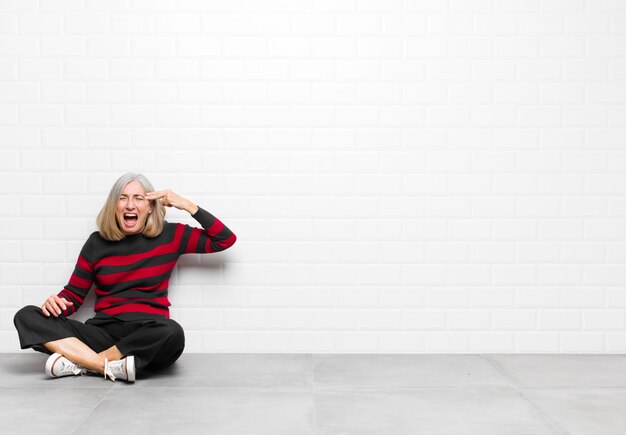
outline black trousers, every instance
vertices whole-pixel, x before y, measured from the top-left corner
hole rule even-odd
[[[176,322],[161,315],[139,320],[121,320],[114,317],[88,319],[85,323],[63,317],[45,316],[39,307],[30,305],[23,308],[16,313],[14,320],[22,349],[32,348],[38,351],[50,354],[42,345],[48,342],[70,337],[76,337],[97,353],[101,352],[115,345],[124,356],[134,355],[137,371],[144,369],[150,370],[164,368],[174,363],[183,352],[185,341],[183,328]]]

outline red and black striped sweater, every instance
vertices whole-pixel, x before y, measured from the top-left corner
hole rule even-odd
[[[70,281],[58,295],[74,303],[64,311],[63,315],[70,315],[79,308],[92,285],[95,284],[96,302],[94,308],[97,317],[113,316],[129,320],[145,316],[161,315],[169,318],[168,286],[172,271],[180,255],[191,253],[210,253],[224,250],[235,244],[236,236],[219,219],[201,208],[192,216],[202,225],[203,229],[183,224],[165,222],[163,232],[155,238],[148,238],[141,234],[127,236],[119,241],[106,241],[97,231],[91,234],[82,249]]]

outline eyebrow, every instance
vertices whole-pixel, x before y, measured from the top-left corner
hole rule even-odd
[[[134,194],[132,196],[136,197],[140,196],[138,197],[143,197],[146,195],[142,194]],[[127,197],[128,195],[123,193],[119,195],[121,196],[125,196]]]

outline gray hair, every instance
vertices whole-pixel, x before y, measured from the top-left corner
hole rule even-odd
[[[151,183],[143,174],[137,173],[133,173],[129,172],[119,177],[113,185],[108,196],[107,201],[111,201],[112,200],[117,201],[119,197],[125,186],[129,183],[133,181],[138,181],[142,186],[146,192],[150,192],[154,191],[153,185]]]
[[[127,184],[134,181],[138,181],[142,186],[146,193],[154,191],[153,185],[143,174],[137,173],[126,173],[119,177],[113,185],[105,202],[97,218],[97,224],[100,231],[100,235],[107,240],[114,241],[118,241],[125,237],[118,225],[116,217],[116,210],[120,195]],[[153,208],[153,212],[149,214],[146,223],[143,234],[148,237],[156,237],[162,232],[164,224],[164,219],[166,211],[160,201],[152,200],[151,205]]]

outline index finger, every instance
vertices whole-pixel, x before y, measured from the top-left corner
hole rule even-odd
[[[159,200],[165,198],[166,194],[162,192],[154,192],[150,194],[146,194],[145,198],[147,199],[145,200],[152,201]]]
[[[149,192],[144,196],[148,197],[148,196],[157,198],[162,197],[166,195],[166,192],[160,191],[156,191],[152,192]]]

